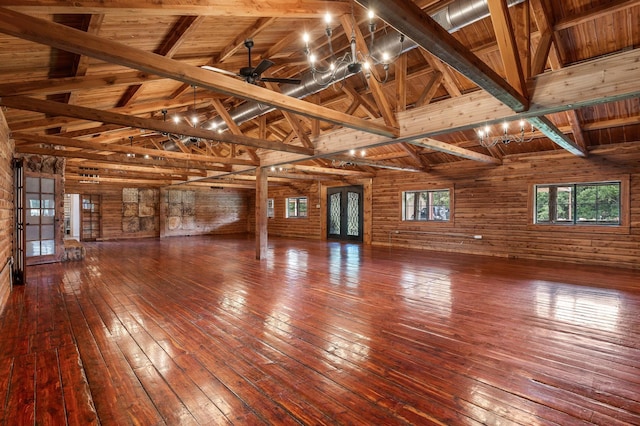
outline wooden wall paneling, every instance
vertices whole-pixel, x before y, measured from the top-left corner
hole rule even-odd
[[[394,172],[383,172],[373,179],[373,244],[517,258],[523,258],[640,268],[640,198],[636,195],[640,189],[640,153],[635,150],[602,150],[591,151],[593,158],[579,159],[560,152],[543,156],[537,155],[509,156],[502,166],[490,167],[471,165],[465,168],[444,166],[435,168],[428,181],[417,175]],[[533,225],[530,204],[532,184],[590,182],[620,178],[629,175],[629,203],[623,215],[623,226],[615,229],[603,227],[547,226]],[[421,185],[428,189],[432,187],[455,185],[454,226],[435,223],[402,222],[400,213],[401,191],[415,188]]]
[[[10,132],[3,111],[0,109],[0,312],[2,312],[11,291],[11,267],[6,264],[13,254],[14,200],[12,161],[13,159],[14,145],[13,140],[9,138]]]

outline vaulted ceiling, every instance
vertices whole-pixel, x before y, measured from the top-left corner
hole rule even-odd
[[[640,148],[640,1],[552,0],[379,0],[337,1],[273,0],[268,2],[234,1],[124,0],[120,1],[0,0],[0,103],[18,153],[66,156],[68,180],[164,185],[189,183],[251,187],[255,167],[269,167],[270,181],[278,185],[305,179],[337,179],[371,175],[386,169],[428,172],[442,165],[461,167],[473,163],[500,164],[505,156],[564,150],[587,161],[591,152],[603,146]],[[320,71],[351,52],[351,41],[360,60],[368,55],[380,58],[384,44],[392,51],[388,66],[379,63],[369,71],[348,72],[348,58],[330,85]],[[260,75],[268,81],[248,81],[236,75],[248,64],[246,40],[253,40],[252,67],[267,59],[274,63]],[[309,33],[308,52],[319,57],[316,74],[312,72],[302,35]],[[525,142],[518,142],[521,119],[525,120]],[[277,82],[289,78],[303,80],[300,85]],[[478,132],[488,127],[489,136],[481,140]],[[375,19],[367,16],[368,8],[375,12]]]

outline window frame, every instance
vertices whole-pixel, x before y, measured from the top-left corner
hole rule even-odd
[[[267,201],[267,218],[275,218],[275,203],[274,198],[268,198]]]
[[[555,232],[584,233],[602,233],[627,234],[630,232],[629,209],[630,202],[629,185],[630,179],[629,175],[607,176],[589,176],[582,179],[577,179],[567,182],[530,182],[529,186],[528,209],[528,223],[527,228],[531,230]],[[537,222],[537,189],[540,187],[572,187],[572,208],[576,208],[577,201],[575,198],[576,188],[581,186],[600,185],[606,185],[612,183],[618,183],[620,188],[619,197],[619,224],[595,223],[580,222],[575,216],[570,221],[552,222]]]
[[[288,218],[295,219],[304,219],[308,218],[309,212],[309,202],[307,196],[298,196],[294,197],[287,197],[285,207],[285,218],[290,219]],[[294,215],[290,214],[289,204],[291,200],[295,200],[296,207],[296,211]],[[303,199],[306,204],[305,214],[303,215],[300,214],[300,203]]]
[[[402,223],[413,224],[433,224],[448,225],[453,223],[453,188],[439,187],[438,188],[428,189],[420,188],[422,189],[405,189],[400,194],[401,201],[400,203],[401,207],[400,218]],[[431,199],[433,193],[447,192],[449,200],[448,211],[448,217],[446,220],[438,219],[429,219],[429,216],[425,219],[416,218],[412,219],[406,217],[407,201],[407,194],[413,193],[415,197],[419,197],[421,193],[427,193],[427,199]],[[423,208],[430,212],[431,212],[433,205],[428,205]],[[414,207],[415,212],[416,207]]]

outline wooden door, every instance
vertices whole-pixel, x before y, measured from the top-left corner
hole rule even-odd
[[[349,186],[343,187],[327,188],[327,238],[354,241],[363,241],[363,186]]]
[[[80,237],[81,241],[95,241],[101,237],[101,196],[96,194],[81,194],[81,230]]]

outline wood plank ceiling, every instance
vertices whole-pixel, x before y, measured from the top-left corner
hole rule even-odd
[[[588,160],[590,151],[603,145],[640,149],[640,1],[552,0],[378,0],[338,1],[272,0],[267,6],[255,1],[199,1],[196,5],[179,1],[126,0],[117,2],[44,0],[0,1],[0,104],[19,153],[55,154],[67,158],[67,179],[159,185],[191,183],[202,185],[223,177],[223,184],[247,186],[259,166],[267,167],[274,183],[324,178],[339,179],[373,175],[383,169],[426,171],[443,166],[463,167],[471,161],[498,165],[506,155],[564,150]],[[307,87],[313,81],[302,38],[304,31],[310,35],[309,50],[321,59],[321,67],[349,52],[352,38],[359,55],[380,54],[378,42],[389,40],[404,49],[386,69],[382,64],[323,86]],[[253,40],[252,65],[268,59],[274,63],[261,77],[303,79],[304,86],[258,81],[252,84],[234,75],[247,65],[247,39]],[[488,125],[492,140],[502,134],[502,123],[509,123],[509,134],[519,134],[519,120],[525,118],[528,142],[482,145],[477,132]],[[480,10],[478,20],[464,16],[461,28],[445,29],[434,19],[447,13],[453,20],[467,9]],[[331,13],[331,43],[327,42],[325,15]],[[365,8],[373,9],[377,16],[371,21]],[[203,69],[204,64],[227,72]],[[240,117],[243,107],[253,113]]]

